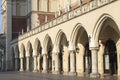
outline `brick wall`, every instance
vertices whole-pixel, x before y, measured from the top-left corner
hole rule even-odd
[[[45,16],[47,16],[47,21],[49,21],[54,18],[55,18],[55,15],[52,13],[46,13],[40,12],[42,13],[38,13],[38,19],[40,23],[40,25],[45,23]]]
[[[12,39],[14,39],[18,37],[20,31],[21,33],[23,28],[24,32],[26,32],[27,28],[27,21],[26,17],[13,16],[12,19]]]

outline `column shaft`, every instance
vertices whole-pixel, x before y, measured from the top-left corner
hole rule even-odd
[[[30,62],[30,57],[26,57],[26,71],[30,71],[30,65],[29,60]]]
[[[59,54],[56,54],[55,57],[55,72],[59,72]]]
[[[97,51],[96,50],[92,50],[92,73],[97,73]]]
[[[97,64],[98,60],[98,56],[97,55],[98,49],[94,48],[96,49],[93,49],[91,50],[92,54],[92,70],[91,77],[99,77],[98,70],[98,62]]]
[[[75,52],[74,51],[70,51],[70,75],[76,75],[75,68],[75,64],[76,66],[75,61]]]
[[[43,56],[43,73],[46,73],[47,71],[47,55],[45,53]]]
[[[20,71],[24,71],[23,66],[23,58],[20,58]]]
[[[40,54],[37,58],[37,69],[39,72],[41,67],[39,66],[41,65],[40,62]]]
[[[38,57],[34,56],[34,72],[37,72],[37,58]]]

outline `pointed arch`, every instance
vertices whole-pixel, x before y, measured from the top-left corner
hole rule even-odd
[[[66,39],[68,38],[66,36],[62,29],[60,29],[57,34],[55,40],[55,44],[58,45],[60,44],[60,42],[62,35],[65,35]],[[67,39],[67,41],[68,41],[68,40]]]
[[[92,35],[95,40],[98,41],[98,39],[100,32],[102,28],[102,24],[103,25],[105,21],[109,19],[113,24],[114,22],[114,27],[112,27],[119,35],[120,37],[120,33],[118,32],[120,32],[116,23],[115,22],[114,16],[113,18],[111,15],[104,13],[106,14],[101,15],[99,19],[97,21],[95,25],[95,27],[93,33],[92,34],[94,35]]]
[[[24,53],[25,49],[25,47],[23,43],[22,42],[19,48],[19,52],[21,53]]]
[[[32,47],[33,50],[32,45],[30,41],[28,41],[26,47],[25,46],[26,50],[26,51],[30,51]]]
[[[79,31],[79,29],[81,33],[85,31],[87,34],[88,37],[88,34],[86,30],[82,25],[83,24],[78,23],[78,25],[77,23],[73,30],[71,35],[70,40],[73,44],[74,45],[75,45],[77,36]]]
[[[47,51],[47,46],[49,41],[51,41],[52,44],[52,39],[51,38],[47,33],[46,36],[45,36],[43,45],[46,51]],[[53,43],[52,46],[53,48]]]
[[[34,42],[34,47],[33,45],[34,49],[37,49],[39,45],[41,45],[40,41],[37,37]]]

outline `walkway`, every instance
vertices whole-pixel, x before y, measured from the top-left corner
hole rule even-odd
[[[110,76],[112,77],[108,76],[110,77],[105,77],[104,79],[100,79],[96,78],[97,79],[93,78],[85,77],[86,78],[83,77],[69,76],[58,75],[48,74],[37,73],[27,72],[0,72],[0,80],[120,80],[120,79],[119,79],[115,76]]]

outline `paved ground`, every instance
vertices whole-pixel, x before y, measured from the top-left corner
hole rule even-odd
[[[119,79],[115,76],[110,76],[112,77],[108,76],[106,77],[101,79],[99,78],[91,78],[87,77],[83,78],[85,77],[70,76],[57,75],[49,74],[36,73],[28,72],[0,72],[0,80],[120,80],[120,79]]]

